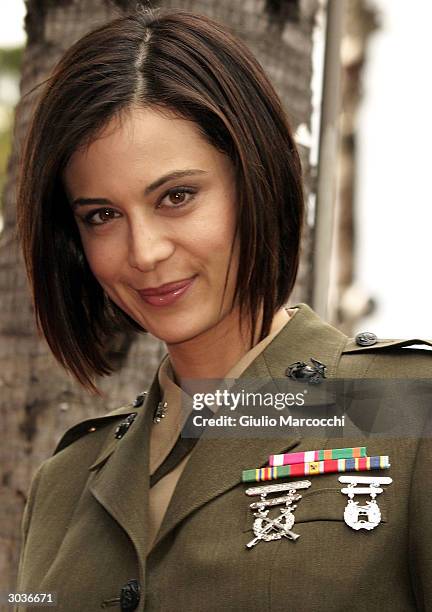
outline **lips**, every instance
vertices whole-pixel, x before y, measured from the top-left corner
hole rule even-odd
[[[140,290],[137,291],[141,297],[145,302],[154,306],[162,306],[171,304],[176,301],[187,292],[195,280],[196,276],[190,278],[161,285],[157,287],[152,287]]]
[[[194,277],[186,279],[165,284],[155,288],[150,288],[139,290],[139,292],[142,296],[146,296],[163,295],[177,290],[183,287],[192,281]]]

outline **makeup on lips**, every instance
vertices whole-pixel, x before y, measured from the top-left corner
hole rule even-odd
[[[196,277],[195,275],[193,277],[161,285],[159,287],[149,288],[138,290],[138,293],[145,302],[153,306],[166,306],[172,304],[185,294],[192,285]]]

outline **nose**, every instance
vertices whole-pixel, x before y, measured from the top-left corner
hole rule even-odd
[[[159,263],[168,259],[173,254],[175,247],[173,240],[167,234],[159,222],[152,221],[147,218],[138,220],[130,224],[128,251],[129,265],[143,272],[153,271]]]

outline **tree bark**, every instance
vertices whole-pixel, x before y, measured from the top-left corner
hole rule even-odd
[[[355,257],[356,253],[356,226],[355,222],[356,206],[355,196],[357,175],[357,118],[363,94],[362,86],[367,62],[367,52],[371,36],[380,26],[376,10],[364,0],[349,0],[346,4],[343,42],[342,65],[342,78],[339,163],[339,178],[335,228],[335,245],[333,256],[334,281],[332,287],[330,320],[347,335],[351,335],[361,319],[372,312],[374,308],[374,300],[361,288],[356,285]]]
[[[37,466],[50,455],[61,434],[76,422],[110,410],[132,400],[138,392],[146,388],[164,351],[161,344],[149,336],[140,335],[133,338],[119,338],[116,348],[122,365],[115,374],[98,382],[105,395],[104,399],[97,399],[85,393],[53,360],[44,341],[37,336],[21,255],[15,238],[15,187],[20,149],[28,124],[35,98],[32,89],[44,80],[65,49],[92,28],[135,6],[137,0],[27,0],[26,26],[28,41],[24,55],[21,82],[21,99],[17,107],[14,144],[8,168],[8,176],[4,194],[4,228],[0,237],[0,433],[2,443],[0,453],[0,591],[14,587],[20,544],[20,521],[30,481]],[[250,46],[267,71],[289,110],[294,129],[305,123],[309,128],[311,115],[312,31],[317,5],[316,0],[274,0],[233,3],[229,0],[177,0],[173,2],[153,2],[152,6],[174,7],[204,13],[230,25]],[[295,300],[307,298],[309,289],[307,281],[310,257],[310,246],[303,253],[300,278],[294,296]],[[309,186],[308,150],[302,149],[306,182]]]

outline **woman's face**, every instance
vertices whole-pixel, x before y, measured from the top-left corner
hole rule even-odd
[[[229,315],[238,267],[237,244],[234,250],[225,296],[222,300],[235,228],[236,193],[233,167],[229,158],[219,152],[205,140],[194,123],[148,109],[131,109],[119,119],[113,119],[94,142],[74,153],[64,173],[64,182],[78,225],[86,257],[94,275],[112,301],[152,334],[170,344],[180,343],[200,335],[218,326],[230,326],[236,315],[236,309]]]

